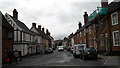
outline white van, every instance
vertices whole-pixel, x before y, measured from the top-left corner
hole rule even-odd
[[[74,44],[73,51],[73,56],[75,57],[80,56],[81,52],[81,50],[85,49],[86,48],[86,44],[76,44],[75,46]]]

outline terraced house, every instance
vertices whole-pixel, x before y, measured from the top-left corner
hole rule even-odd
[[[18,19],[18,13],[16,9],[14,9],[13,12],[13,16],[12,16],[7,13],[6,12],[5,17],[10,24],[14,29],[14,40],[13,47],[13,51],[18,50],[20,52],[21,56],[25,56],[31,54],[38,54],[42,52],[44,50],[43,45],[45,45],[45,48],[48,48],[48,44],[50,44],[52,47],[53,43],[53,39],[54,40],[50,35],[50,32],[47,36],[44,32],[44,28],[43,27],[41,32],[40,27],[38,28],[40,29],[36,28],[36,24],[34,22],[32,27],[31,30],[22,22],[19,20]]]
[[[119,18],[120,20],[120,2],[114,2],[114,1],[109,4],[108,5],[108,1],[106,0],[106,2],[101,2],[101,7],[98,7],[97,10],[94,11],[88,18],[87,28],[88,34],[87,32],[87,37],[89,41],[87,42],[89,47],[92,45],[92,47],[96,48],[99,52],[102,52],[106,54],[106,55],[109,54],[114,54],[119,52],[120,50],[119,48],[120,44],[120,31],[119,33],[120,29],[120,25],[119,22],[120,24]],[[96,12],[97,11],[99,12]]]
[[[40,24],[39,26],[38,24],[38,28],[36,27],[36,23],[32,23],[31,31],[32,31],[39,35],[37,38],[40,38],[38,40],[39,50],[37,48],[38,52],[40,49],[41,51],[39,52],[45,53],[45,52],[49,47],[53,48],[53,43],[54,39],[50,36],[50,31],[49,33],[48,29],[46,29],[46,33],[45,34],[44,27],[42,29]]]
[[[36,49],[37,45],[36,44],[36,34],[29,30],[29,28],[22,22],[18,20],[18,13],[16,9],[14,9],[13,12],[13,16],[10,15],[6,13],[5,16],[7,20],[11,25],[14,29],[14,38],[13,51],[18,50],[20,52],[21,56],[24,56],[28,54],[32,54],[36,53]]]
[[[116,2],[115,2],[116,0],[112,2],[109,4],[108,5],[108,0],[101,0],[101,7],[97,7],[97,9],[93,11],[93,13],[88,16],[87,12],[85,12],[83,16],[84,18],[84,25],[80,27],[79,28],[74,34],[74,44],[78,44],[83,43],[81,44],[85,43],[86,45],[86,47],[91,47],[95,48],[98,52],[106,54],[106,55],[111,54],[115,54],[120,52],[120,1]]]

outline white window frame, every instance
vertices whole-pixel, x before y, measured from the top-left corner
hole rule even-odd
[[[111,16],[112,24],[113,26],[118,24],[118,13],[116,12],[114,13],[112,13]],[[114,24],[113,21],[113,15],[116,14],[117,16],[117,23]]]
[[[114,33],[118,32],[120,35],[119,30],[115,31],[112,32],[113,38],[113,46],[120,46],[120,45],[115,45],[115,42]],[[120,43],[120,40],[119,41]]]
[[[82,37],[82,32],[80,32],[80,37]]]
[[[100,42],[100,46],[103,47],[104,47],[104,42],[105,44],[104,39],[104,34],[101,34],[100,37],[101,38]]]
[[[91,34],[91,26],[89,26],[89,34]]]

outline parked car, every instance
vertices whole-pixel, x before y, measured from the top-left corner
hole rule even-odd
[[[73,56],[76,57],[80,57],[81,51],[86,48],[86,44],[76,44],[75,46],[74,44],[73,51]]]
[[[53,53],[53,52],[52,48],[48,48],[46,51],[47,55],[49,53]]]
[[[62,46],[58,46],[58,51],[64,51],[64,47]]]
[[[98,58],[97,51],[93,48],[87,48],[83,50],[82,51],[80,57],[85,60],[89,58],[97,59]]]

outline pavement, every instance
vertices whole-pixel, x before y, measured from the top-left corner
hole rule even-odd
[[[108,56],[102,55],[98,55],[99,58],[103,59],[104,65],[105,66],[120,66],[120,63],[119,65],[120,61],[120,56]]]

